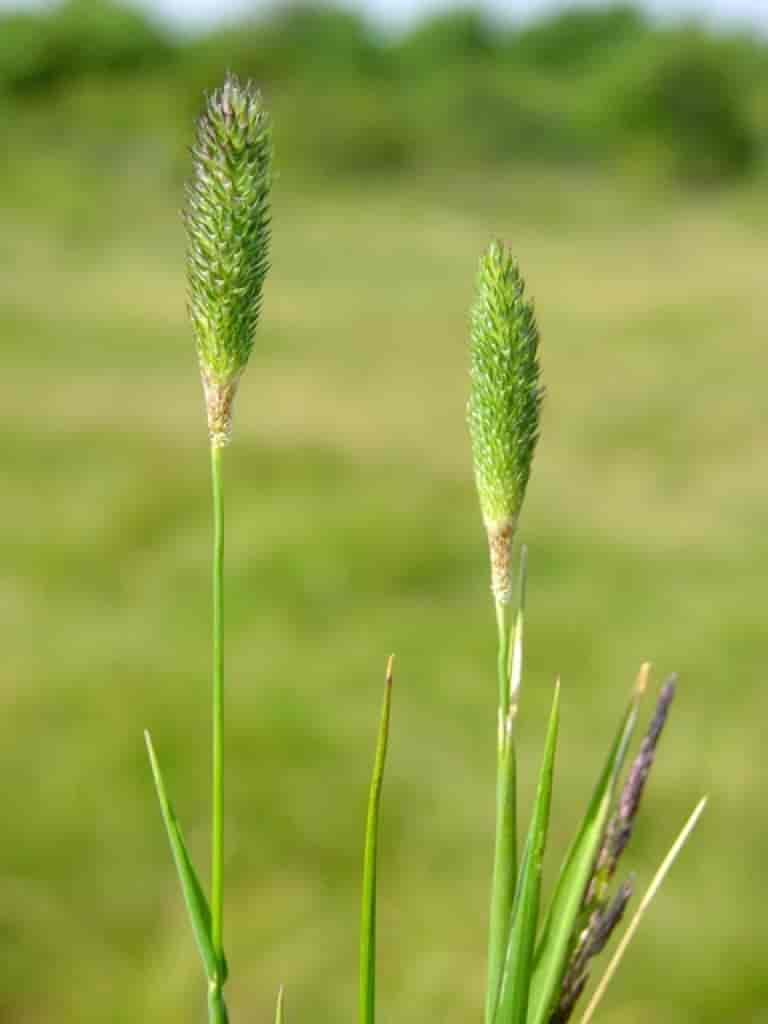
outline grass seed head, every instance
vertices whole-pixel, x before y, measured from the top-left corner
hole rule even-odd
[[[539,432],[539,420],[542,392],[539,381],[538,345],[539,336],[532,303],[525,296],[525,285],[516,262],[501,243],[494,241],[481,259],[477,281],[476,299],[471,312],[471,388],[468,409],[468,420],[479,500],[490,544],[493,592],[498,603],[509,603],[512,598],[511,569],[511,545],[524,497]]]
[[[187,240],[188,307],[196,342],[206,400],[210,441],[218,447],[226,443],[231,432],[232,408],[237,386],[251,353],[262,304],[262,290],[269,263],[272,140],[270,119],[259,93],[251,83],[241,84],[236,77],[228,75],[222,87],[211,95],[199,121],[192,151],[193,170],[186,196],[185,221]]]

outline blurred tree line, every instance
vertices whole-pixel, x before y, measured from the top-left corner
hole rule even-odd
[[[142,111],[155,102],[180,114],[179,145],[187,142],[188,114],[199,109],[200,93],[218,84],[226,68],[258,81],[274,106],[280,165],[314,176],[394,172],[403,169],[519,161],[619,166],[630,173],[704,185],[751,174],[765,161],[768,130],[768,42],[755,36],[717,34],[692,25],[658,26],[629,3],[605,8],[570,8],[521,27],[498,25],[470,7],[430,16],[397,38],[382,37],[357,14],[322,3],[276,7],[270,14],[190,40],[172,37],[137,10],[110,0],[69,0],[49,10],[0,15],[0,102],[7,125],[24,123],[24,113],[48,104],[62,110],[62,98],[88,87],[109,97],[109,103],[89,104],[90,117],[109,119],[142,91]]]

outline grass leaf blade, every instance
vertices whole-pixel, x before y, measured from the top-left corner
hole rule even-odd
[[[209,906],[196,874],[184,842],[181,830],[168,797],[163,778],[149,732],[144,732],[154,780],[162,815],[166,828],[183,894],[197,943],[208,979],[220,978],[226,969],[217,959],[212,942],[211,933],[211,918]]]
[[[557,996],[570,953],[574,930],[611,808],[617,780],[620,774],[634,729],[645,677],[642,672],[615,739],[579,830],[563,863],[536,953],[536,964],[532,982],[527,1024],[546,1024],[553,1003]]]
[[[548,831],[559,722],[559,699],[560,689],[558,683],[553,700],[540,776],[517,891],[497,1012],[495,1018],[496,1024],[525,1024],[527,1014],[537,926],[538,925],[542,869]]]
[[[284,1024],[284,987],[281,985],[278,991],[276,1003],[275,1018],[275,1024]]]
[[[363,868],[360,944],[360,985],[359,1004],[360,1024],[373,1024],[375,1016],[376,928],[376,887],[378,840],[380,801],[388,743],[392,687],[392,660],[391,656],[387,666],[384,698],[382,708],[373,771],[370,786],[366,825]]]

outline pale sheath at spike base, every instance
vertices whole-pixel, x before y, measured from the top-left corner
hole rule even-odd
[[[222,87],[209,97],[205,111],[199,119],[193,149],[193,176],[187,188],[185,216],[187,239],[188,307],[196,342],[206,402],[210,440],[214,448],[226,445],[231,433],[233,403],[239,380],[248,362],[261,309],[263,286],[269,263],[272,142],[270,119],[257,88],[230,75]]]
[[[497,604],[506,605],[512,601],[511,547],[523,501],[539,432],[539,420],[542,392],[539,381],[538,347],[539,335],[532,304],[525,296],[525,285],[516,262],[500,242],[494,241],[481,259],[477,281],[476,299],[471,312],[471,387],[468,408],[468,423],[472,446],[476,482],[490,549],[493,594]]]

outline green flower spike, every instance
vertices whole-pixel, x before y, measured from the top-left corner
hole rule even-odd
[[[532,304],[525,298],[523,281],[516,263],[501,243],[494,241],[481,259],[477,283],[477,294],[471,317],[471,390],[468,408],[468,419],[480,505],[488,536],[491,561],[492,589],[497,605],[509,605],[512,599],[511,547],[528,480],[539,429],[539,417],[542,393],[539,383],[538,346],[539,337]]]
[[[187,239],[188,306],[196,341],[206,402],[210,440],[213,447],[222,447],[230,440],[232,408],[237,387],[250,355],[261,308],[263,283],[269,266],[271,161],[272,151],[270,120],[260,94],[251,83],[242,85],[235,76],[227,76],[223,86],[209,97],[205,111],[198,121],[193,154],[193,177],[187,188],[185,219]]]

